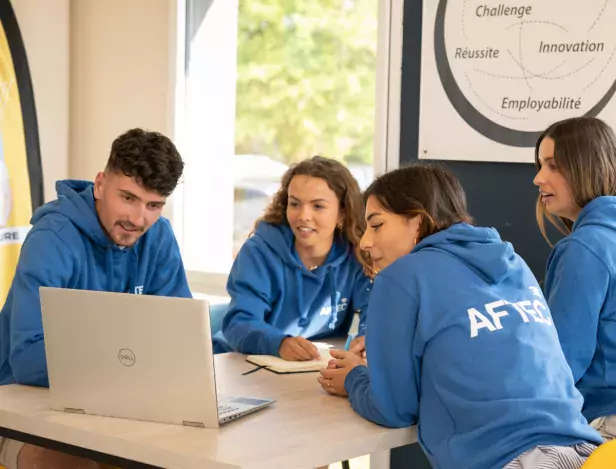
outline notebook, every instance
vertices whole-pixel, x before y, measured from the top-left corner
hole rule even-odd
[[[319,360],[301,361],[288,361],[279,357],[268,355],[251,355],[246,358],[246,361],[275,373],[284,374],[296,373],[315,372],[327,367],[328,363],[332,358],[330,354],[330,349],[334,348],[330,344],[324,343],[312,342],[317,348],[321,357]]]

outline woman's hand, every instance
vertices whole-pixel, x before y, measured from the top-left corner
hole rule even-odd
[[[361,365],[365,365],[365,361],[358,355],[350,351],[330,350],[330,353],[333,358],[329,363],[327,368],[321,370],[320,375],[317,379],[323,389],[332,395],[344,396],[348,395],[344,386],[345,381],[348,374],[355,367]]]
[[[302,337],[286,337],[281,343],[279,350],[280,357],[288,361],[307,361],[315,359],[318,360],[321,358],[316,346],[306,339]]]
[[[366,358],[365,341],[365,336],[359,336],[354,339],[351,343],[349,349],[349,351],[356,354],[362,358]]]

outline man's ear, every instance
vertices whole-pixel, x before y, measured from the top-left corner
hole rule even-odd
[[[94,182],[94,198],[97,200],[101,199],[104,191],[105,173],[102,171],[97,174],[97,175]]]

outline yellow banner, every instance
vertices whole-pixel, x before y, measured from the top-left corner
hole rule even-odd
[[[42,202],[38,200],[33,204],[30,179],[32,171],[30,167],[34,163],[39,167],[33,172],[37,176],[41,175],[36,118],[28,66],[23,45],[15,17],[8,1],[2,0],[0,7],[1,20],[0,29],[0,306],[4,303],[14,275],[22,243],[30,228],[29,224],[34,206],[38,206]],[[37,199],[41,196],[40,189],[41,181],[33,181],[37,189]],[[25,124],[29,126],[30,138],[28,143],[26,136]],[[25,105],[30,107],[25,113],[21,107]],[[32,153],[37,153],[28,155],[28,149]]]

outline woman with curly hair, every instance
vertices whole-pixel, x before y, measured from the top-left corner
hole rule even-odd
[[[291,361],[319,359],[319,353],[311,341],[328,337],[344,336],[348,333],[355,311],[360,313],[359,332],[350,349],[362,353],[366,311],[370,289],[370,281],[362,266],[359,243],[365,227],[361,194],[358,184],[347,168],[336,160],[315,156],[290,167],[282,178],[281,187],[266,210],[264,216],[257,220],[253,234],[243,245],[232,267],[227,284],[227,290],[231,298],[230,306],[224,317],[222,329],[227,348],[250,354],[275,355]]]

